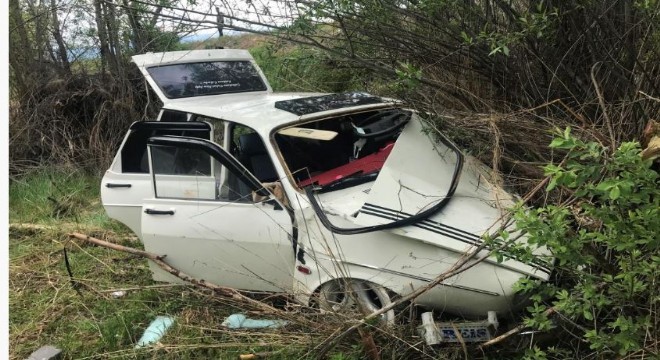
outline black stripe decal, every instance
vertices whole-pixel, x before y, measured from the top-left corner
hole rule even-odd
[[[444,224],[428,219],[421,221],[421,222],[426,224],[437,228],[441,228],[445,231],[450,231],[456,234],[456,236],[460,236],[472,239],[474,241],[480,243],[481,241],[481,237],[475,234]],[[367,209],[372,211],[392,216],[396,216],[398,220],[399,219],[412,216],[412,214],[410,214],[382,207],[366,203],[368,204],[364,204],[363,209]]]
[[[411,225],[434,233],[435,233],[463,242],[470,245],[479,245],[474,242],[459,236],[450,232],[446,232],[441,229],[437,229],[433,227],[423,223],[416,223]],[[374,216],[384,218],[390,220],[397,220],[393,216],[380,213],[373,212],[370,210],[362,210],[363,213]]]
[[[475,234],[440,223],[426,218],[425,220],[411,225],[434,233],[435,233],[463,242],[470,245],[479,245],[481,242],[481,238]],[[404,218],[400,215],[412,216],[413,215],[371,204],[365,203],[360,212],[370,215],[394,221]],[[545,263],[534,259],[532,262],[532,267],[547,273],[551,273],[551,270],[547,267]],[[512,256],[508,256],[515,260],[517,260]],[[485,248],[490,250],[490,246]]]

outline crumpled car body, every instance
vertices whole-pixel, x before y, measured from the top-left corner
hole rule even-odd
[[[394,100],[358,93],[335,94],[275,93],[246,50],[201,50],[140,55],[133,58],[164,105],[158,121],[133,123],[102,183],[102,201],[109,216],[126,224],[138,235],[147,251],[164,256],[167,262],[189,275],[225,286],[251,291],[288,292],[303,304],[310,304],[321,291],[322,295],[342,278],[361,284],[374,309],[425,285],[449,269],[483,242],[483,234],[493,234],[508,221],[506,211],[516,199],[488,180],[488,173],[479,162],[464,154],[416,113]],[[466,317],[479,317],[492,310],[505,315],[517,307],[513,286],[521,278],[549,279],[548,253],[540,250],[538,264],[531,266],[506,256],[502,263],[491,257],[431,289],[415,300],[416,304]],[[155,280],[180,282],[151,263]]]

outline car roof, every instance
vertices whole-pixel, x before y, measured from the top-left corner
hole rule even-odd
[[[271,130],[280,126],[305,120],[387,107],[391,107],[397,101],[390,99],[374,97],[368,94],[358,93],[332,94],[295,92],[289,93],[245,93],[201,96],[172,100],[165,105],[163,109],[185,112],[229,121],[250,127],[262,134],[269,134]],[[316,106],[319,102],[334,102],[328,107],[316,107],[312,110],[303,113],[292,110],[287,105],[295,104],[297,99],[313,99]],[[337,96],[367,96],[378,101],[337,105]]]

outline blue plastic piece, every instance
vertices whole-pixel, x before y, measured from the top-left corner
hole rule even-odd
[[[251,329],[274,328],[278,328],[286,325],[289,321],[281,320],[264,320],[248,319],[245,315],[241,314],[232,314],[223,321],[222,325],[230,329],[235,329],[244,328]]]
[[[140,348],[151,344],[159,341],[166,332],[170,326],[174,323],[174,318],[167,316],[157,316],[150,324],[134,348]]]

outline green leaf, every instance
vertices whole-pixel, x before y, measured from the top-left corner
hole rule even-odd
[[[596,189],[600,191],[606,191],[614,187],[614,185],[610,182],[602,182],[597,185]]]
[[[610,191],[609,196],[611,200],[616,200],[620,195],[621,194],[620,189],[618,186],[613,186]]]
[[[557,180],[556,178],[552,178],[548,184],[546,190],[548,192],[552,191],[557,185]]]
[[[559,147],[565,143],[565,139],[561,138],[557,138],[553,139],[549,146],[549,147],[554,148],[555,148]]]

